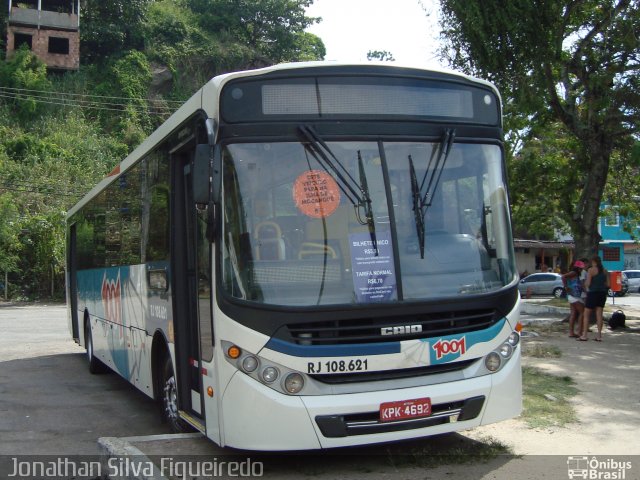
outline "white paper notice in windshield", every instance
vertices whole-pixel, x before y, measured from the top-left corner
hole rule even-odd
[[[391,235],[389,231],[381,231],[372,236],[369,232],[349,234],[349,238],[353,278],[357,301],[363,303],[383,302],[397,300],[396,280]]]

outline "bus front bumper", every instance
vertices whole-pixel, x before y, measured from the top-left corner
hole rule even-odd
[[[223,400],[224,421],[222,441],[224,445],[243,449],[269,451],[282,450],[308,450],[362,445],[411,439],[468,429],[517,416],[521,410],[521,380],[520,349],[517,349],[512,358],[496,373],[458,381],[403,389],[320,396],[285,396],[240,373],[234,376],[225,392]],[[381,403],[426,398],[431,398],[432,412],[430,417],[381,423],[379,416]]]

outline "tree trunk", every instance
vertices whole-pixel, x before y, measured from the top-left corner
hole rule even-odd
[[[586,172],[585,186],[575,211],[574,222],[572,226],[575,244],[575,258],[589,258],[598,253],[598,248],[601,238],[598,228],[602,198],[608,175],[611,152],[611,148],[607,142],[597,141],[587,142],[587,154],[589,158],[590,172]]]

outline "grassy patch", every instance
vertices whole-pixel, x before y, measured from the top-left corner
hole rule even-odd
[[[523,356],[526,356],[538,358],[559,358],[562,356],[562,352],[559,347],[541,342],[533,341],[535,342],[527,341],[527,343],[523,342],[522,351]]]
[[[414,467],[433,468],[444,465],[450,465],[480,463],[485,463],[501,455],[512,455],[513,451],[509,447],[493,437],[488,437],[474,440],[455,434],[445,434],[425,441],[418,445],[413,445],[403,449],[402,444],[387,447],[388,462],[395,467]]]
[[[561,321],[555,322],[544,322],[528,324],[524,326],[524,330],[531,332],[535,332],[541,335],[548,334],[564,333],[568,332],[568,324]]]
[[[561,427],[577,420],[575,411],[568,399],[578,393],[578,389],[574,387],[575,382],[568,376],[561,377],[545,373],[537,369],[529,367],[523,367],[523,412],[522,417],[529,427],[534,428],[557,426]]]
[[[400,469],[423,468],[433,468],[449,465],[485,463],[499,456],[515,454],[508,446],[491,437],[472,439],[456,433],[449,433],[419,439],[383,445],[375,445],[331,450],[320,454],[313,453],[271,454],[259,460],[264,462],[265,470],[272,474],[295,471],[311,476],[318,476],[330,473],[332,477],[349,478],[349,473],[354,472],[372,473],[377,472],[389,472],[390,466],[396,474]]]

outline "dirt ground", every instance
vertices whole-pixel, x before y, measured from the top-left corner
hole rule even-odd
[[[531,429],[519,418],[475,429],[464,434],[474,438],[491,436],[510,446],[516,455],[640,455],[640,443],[637,432],[640,427],[640,320],[627,320],[627,329],[611,331],[605,328],[602,342],[592,341],[595,336],[595,327],[588,342],[580,342],[568,337],[564,328],[553,328],[537,337],[524,337],[522,342],[540,342],[558,347],[562,353],[560,358],[545,358],[523,357],[523,366],[533,366],[549,373],[561,376],[567,375],[573,378],[580,392],[572,399],[580,421],[563,427],[544,429]]]

